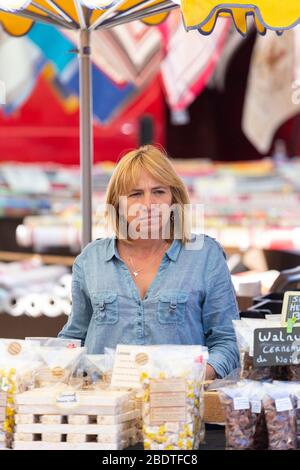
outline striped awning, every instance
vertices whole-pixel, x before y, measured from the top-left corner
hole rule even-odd
[[[155,25],[164,21],[169,12],[176,8],[181,8],[184,22],[186,29],[199,29],[202,34],[210,34],[213,30],[219,16],[231,17],[238,31],[242,34],[247,34],[247,20],[249,16],[253,16],[258,31],[263,35],[267,29],[275,30],[280,33],[297,25],[300,21],[300,0],[294,0],[254,0],[250,3],[240,0],[235,0],[231,2],[226,2],[215,0],[0,0],[0,21],[7,32],[18,37],[27,33],[35,21],[43,22],[70,29],[89,29],[90,31],[102,28],[108,28],[134,20],[139,19],[149,24]]]

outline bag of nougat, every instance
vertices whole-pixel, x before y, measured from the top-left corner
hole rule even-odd
[[[188,450],[197,449],[203,438],[203,417],[204,411],[203,384],[205,376],[206,363],[208,357],[207,348],[202,346],[168,345],[149,347],[136,352],[135,358],[140,374],[140,379],[143,391],[142,395],[143,405],[142,409],[144,446],[145,450]]]

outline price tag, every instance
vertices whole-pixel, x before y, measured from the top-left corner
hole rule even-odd
[[[60,408],[68,409],[72,408],[76,408],[79,404],[79,400],[78,395],[74,392],[62,392],[56,396],[56,401],[55,399],[56,405]]]
[[[250,404],[249,399],[242,397],[235,397],[234,400],[234,410],[245,410],[250,409]]]
[[[252,412],[257,414],[261,413],[261,400],[252,400],[251,403],[251,408]]]
[[[276,399],[275,402],[276,410],[279,412],[285,411],[289,411],[293,409],[292,403],[289,397],[284,398]]]

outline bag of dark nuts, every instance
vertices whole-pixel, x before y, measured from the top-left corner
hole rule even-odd
[[[252,410],[250,400],[252,383],[244,381],[246,382],[239,382],[233,386],[225,387],[220,389],[220,399],[224,413],[225,419],[226,450],[254,450],[254,440],[257,418],[257,414]]]
[[[268,432],[269,450],[288,450],[297,449],[297,430],[296,411],[294,401],[294,395],[295,385],[287,382],[275,382],[271,384],[264,384],[265,394],[263,401],[263,406],[265,414],[267,428]]]

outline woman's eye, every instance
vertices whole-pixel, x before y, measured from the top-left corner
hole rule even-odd
[[[130,197],[134,197],[139,196],[139,193],[133,193],[128,196]]]
[[[162,190],[157,190],[156,189],[155,194],[163,194],[166,193]]]

